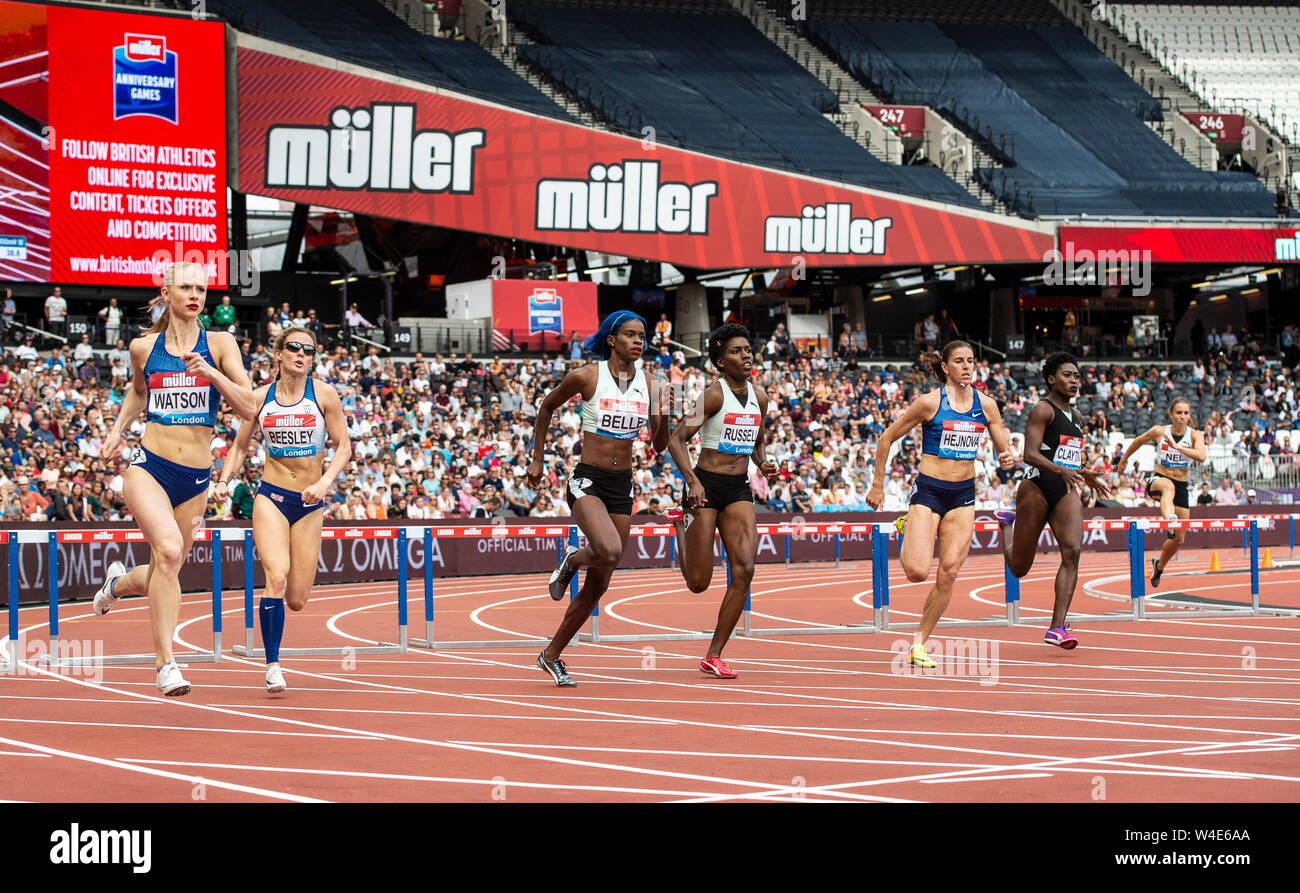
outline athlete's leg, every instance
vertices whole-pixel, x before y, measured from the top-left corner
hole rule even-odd
[[[1156,496],[1159,504],[1159,510],[1161,518],[1169,518],[1174,517],[1174,505],[1175,487],[1174,482],[1157,474],[1148,486],[1148,490]]]
[[[553,638],[543,653],[546,660],[555,660],[586,621],[599,599],[604,593],[626,545],[632,518],[627,515],[609,515],[602,501],[595,497],[581,497],[574,503],[574,519],[588,539],[587,551],[591,557],[583,584],[577,596],[570,604]]]
[[[749,501],[738,501],[729,504],[719,515],[718,524],[731,573],[730,580],[720,607],[713,639],[706,654],[706,659],[720,656],[743,611],[745,601],[753,578],[758,539],[756,529],[754,504]]]
[[[928,579],[934,554],[935,532],[940,520],[939,516],[927,506],[918,503],[910,506],[906,519],[906,526],[900,549],[900,561],[907,579],[914,583],[922,582]]]
[[[262,563],[265,580],[265,588],[259,604],[259,625],[262,635],[267,664],[278,664],[285,614],[285,595],[291,562],[291,535],[288,520],[271,499],[263,493],[254,498],[253,515],[253,528],[256,547]]]
[[[1002,525],[1001,530],[1004,559],[1014,576],[1018,578],[1024,577],[1032,567],[1036,554],[1038,541],[1047,519],[1048,509],[1046,497],[1040,487],[1030,481],[1021,481],[1016,496],[1016,519],[1013,527]]]
[[[1072,489],[1056,505],[1051,515],[1050,526],[1059,545],[1061,562],[1055,580],[1055,599],[1051,627],[1055,628],[1064,624],[1077,584],[1079,558],[1081,553],[1083,533],[1082,506],[1078,492]]]
[[[290,548],[291,560],[285,590],[286,607],[295,612],[302,610],[307,604],[318,568],[324,510],[314,510],[296,521],[290,529]]]
[[[142,469],[133,467],[125,474],[123,492],[127,506],[150,546],[150,563],[146,566],[144,591],[148,594],[151,628],[158,667],[173,659],[172,640],[178,620],[181,599],[179,577],[197,526],[201,522],[207,496],[205,491],[173,510],[166,492],[152,475]]]
[[[713,555],[714,533],[718,526],[719,512],[713,508],[685,509],[683,518],[675,522],[678,552],[678,562],[684,579],[691,592],[698,593],[705,591],[710,585],[713,572]]]
[[[967,559],[971,543],[974,520],[974,507],[962,507],[949,510],[943,517],[939,525],[938,534],[939,567],[935,583],[927,597],[919,627],[914,636],[914,643],[924,644],[950,602],[952,591],[961,568]]]
[[[1179,528],[1172,539],[1167,539],[1162,548],[1161,553],[1157,560],[1157,566],[1162,573],[1186,540],[1186,529]],[[1190,509],[1175,506],[1173,510],[1177,518],[1184,520],[1190,519]]]

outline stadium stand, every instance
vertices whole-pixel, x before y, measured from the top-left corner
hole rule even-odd
[[[807,26],[810,36],[837,57],[852,73],[892,101],[926,104],[940,110],[966,131],[978,134],[1003,151],[1014,164],[981,172],[993,190],[1014,209],[1024,214],[1166,215],[1267,217],[1273,215],[1273,195],[1249,175],[1205,172],[1193,168],[1143,122],[1160,119],[1160,105],[1072,27],[1064,24],[985,24],[978,21],[980,3],[935,7],[936,22],[821,17],[823,10],[842,8],[832,4],[814,4]],[[866,9],[882,16],[909,18],[917,14],[912,4],[872,3]],[[1016,7],[999,18],[1017,20]]]
[[[744,161],[972,207],[979,202],[936,167],[886,165],[838,130],[824,115],[839,108],[834,94],[769,41],[740,15],[720,10],[685,14],[657,11],[608,13],[559,3],[515,2],[507,9],[514,22],[536,43],[517,46],[520,57],[590,105],[603,120],[640,136],[642,126],[654,126],[656,140]]]
[[[469,41],[445,39],[417,33],[375,0],[340,0],[329,5],[328,15],[322,13],[321,4],[305,0],[210,0],[206,8],[238,29],[310,51],[332,55],[357,64],[550,117],[572,120],[562,108],[514,73],[483,48]]]
[[[1122,4],[1110,4],[1109,15],[1126,37],[1156,46],[1160,60],[1195,87],[1199,95],[1222,108],[1237,107],[1247,109],[1280,131],[1295,145],[1300,134],[1300,9],[1293,4],[1212,5],[1195,3],[1163,4]]]

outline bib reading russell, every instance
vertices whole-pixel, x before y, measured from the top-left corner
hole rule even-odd
[[[165,351],[165,338],[160,335],[155,341],[144,368],[148,388],[147,417],[148,422],[166,425],[189,425],[211,427],[216,424],[218,408],[220,404],[220,392],[206,377],[187,371],[185,361]],[[209,365],[217,366],[208,346],[205,332],[201,330],[194,349]]]
[[[752,384],[747,383],[745,403],[742,405],[739,399],[729,386],[723,385],[723,409],[707,419],[700,430],[701,447],[732,455],[752,455],[761,427],[762,420],[759,411],[759,406]]]

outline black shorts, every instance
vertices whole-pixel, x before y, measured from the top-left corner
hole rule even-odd
[[[1049,519],[1057,504],[1068,494],[1069,488],[1065,481],[1059,474],[1044,474],[1035,469],[1031,469],[1035,474],[1024,479],[1031,482],[1041,490],[1046,500],[1047,506],[1047,512]]]
[[[633,483],[631,470],[621,471],[613,471],[599,468],[580,462],[574,469],[569,479],[566,491],[566,500],[571,510],[578,497],[593,496],[602,501],[610,515],[631,515],[633,506]]]
[[[715,473],[696,467],[694,471],[704,489],[707,502],[701,508],[716,510],[720,512],[732,503],[743,501],[753,503],[753,496],[747,474],[731,475]]]
[[[1149,498],[1158,501],[1160,496],[1152,491],[1151,485],[1158,480],[1170,480],[1174,485],[1174,504],[1177,508],[1190,509],[1188,482],[1180,481],[1157,474],[1153,474],[1147,479],[1146,494]]]
[[[963,481],[949,482],[923,474],[918,474],[909,501],[910,505],[920,504],[927,507],[941,518],[950,510],[974,506],[976,497],[974,478]]]

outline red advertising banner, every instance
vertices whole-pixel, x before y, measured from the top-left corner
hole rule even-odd
[[[0,47],[0,98],[24,113],[4,122],[6,142],[18,151],[0,154],[0,181],[7,187],[0,203],[0,261],[8,278],[94,284],[148,286],[156,284],[161,265],[183,259],[203,262],[214,276],[225,272],[226,228],[224,25],[177,16],[150,16],[71,7],[0,2],[0,19],[21,23],[14,40]]]
[[[1269,264],[1300,261],[1300,230],[1293,226],[1264,225],[1259,227],[1193,227],[1061,226],[1059,232],[1060,251],[1082,260],[1083,252],[1092,252],[1097,262],[1142,256],[1142,252],[1149,252],[1150,261],[1156,263],[1207,262]]]
[[[453,96],[348,73],[242,47],[238,53],[239,185],[241,191],[391,218],[711,269],[746,266],[823,265],[1037,261],[1053,246],[1051,226],[880,193],[741,164]]]
[[[1245,116],[1240,114],[1202,113],[1193,113],[1183,115],[1189,121],[1210,139],[1217,142],[1234,143],[1241,142],[1243,128],[1245,123]]]
[[[535,343],[562,344],[575,330],[582,338],[595,331],[599,324],[597,309],[597,284],[589,282],[547,281],[500,279],[492,282],[493,328],[506,333],[518,346]]]
[[[884,125],[904,137],[922,137],[925,131],[925,108],[921,106],[875,105],[865,105],[862,107],[879,120]]]

